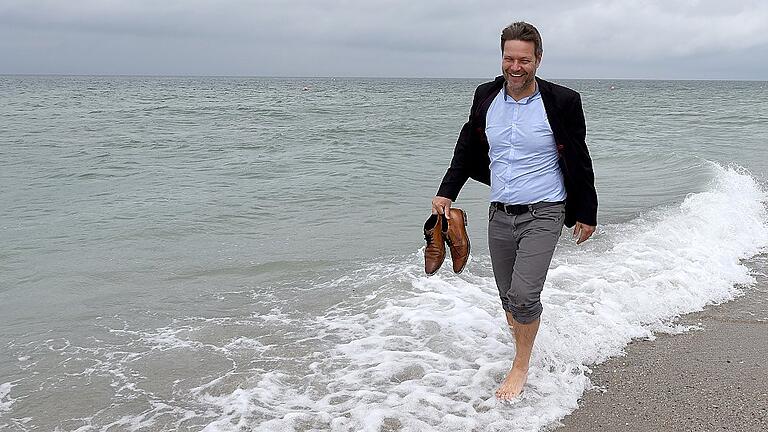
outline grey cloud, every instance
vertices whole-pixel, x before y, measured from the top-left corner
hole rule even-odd
[[[537,25],[544,36],[545,60],[542,72],[562,77],[598,73],[602,76],[627,76],[627,71],[639,72],[638,66],[658,65],[644,73],[650,76],[667,69],[671,60],[677,69],[687,72],[716,67],[717,57],[735,59],[768,46],[768,7],[759,1],[744,0],[727,4],[710,0],[669,2],[654,0],[627,2],[557,0],[526,5],[498,0],[470,4],[463,1],[372,0],[368,1],[332,0],[258,1],[232,0],[106,1],[82,0],[77,2],[5,0],[0,7],[0,73],[36,72],[101,73],[298,75],[438,76],[485,77],[498,72],[498,31],[511,20],[525,19]],[[765,75],[765,62],[751,62],[740,70],[744,77]]]
[[[656,1],[599,4],[589,3],[554,22],[549,37],[558,46],[568,46],[575,55],[587,55],[618,59],[645,59],[678,57],[701,53],[743,50],[768,44],[768,35],[765,31],[768,20],[768,5],[756,2],[745,2],[741,5],[727,4],[720,2],[687,2],[696,7],[682,8],[679,3]]]

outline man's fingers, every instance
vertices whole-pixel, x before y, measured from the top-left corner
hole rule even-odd
[[[573,232],[573,238],[574,238],[578,239],[577,244],[581,243],[581,238],[583,234],[585,228],[582,223],[578,222],[576,222]]]
[[[578,245],[582,243],[587,240],[589,236],[586,232],[587,231],[582,230],[578,239],[576,243]]]
[[[451,200],[441,197],[434,197],[432,203],[432,214],[444,214],[448,219],[450,216]]]
[[[579,240],[577,241],[577,245],[582,243],[587,240],[590,236],[591,234],[586,231],[582,231]]]
[[[443,202],[436,197],[432,199],[432,214],[442,214],[443,208]]]
[[[582,243],[582,242],[586,240],[585,235],[586,235],[586,231],[584,227],[579,223],[576,223],[576,228],[574,233],[574,237],[577,238],[576,244],[578,245]]]
[[[591,237],[595,230],[595,227],[590,226],[576,221],[573,231],[573,237],[577,239],[576,243],[577,245],[582,243]]]
[[[576,243],[577,245],[582,243],[591,237],[592,234],[594,233],[595,229],[594,227],[581,224],[577,223],[577,225],[582,225],[578,227],[580,231],[579,233],[579,237]]]

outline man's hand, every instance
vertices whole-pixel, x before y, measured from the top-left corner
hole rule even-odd
[[[578,239],[576,243],[578,245],[590,238],[597,227],[584,224],[580,222],[576,222],[573,232],[573,237]]]
[[[453,201],[448,198],[437,196],[435,196],[432,201],[432,214],[445,214],[446,218],[450,220],[450,210],[452,202]]]

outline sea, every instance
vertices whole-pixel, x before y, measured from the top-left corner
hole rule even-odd
[[[467,211],[472,251],[466,270],[457,276],[447,264],[434,276],[425,276],[423,226],[478,84],[492,79],[401,79],[84,76],[0,76],[0,431],[549,431],[579,405],[579,397],[591,387],[590,368],[622,353],[632,340],[699,330],[679,323],[680,316],[743,296],[767,295],[756,288],[756,276],[768,272],[768,82],[726,81],[552,80],[581,92],[599,199],[598,228],[592,239],[579,246],[564,228],[542,294],[544,310],[524,395],[511,403],[498,402],[493,394],[508,370],[515,351],[494,284],[487,245],[488,187],[470,180],[454,205]],[[768,321],[768,311],[751,319]]]

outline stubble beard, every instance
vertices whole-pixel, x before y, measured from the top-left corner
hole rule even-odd
[[[532,84],[536,76],[528,74],[522,76],[526,79],[519,85],[513,85],[509,78],[513,75],[509,73],[505,73],[506,82],[507,88],[507,92],[511,94],[520,93],[524,91],[529,88]]]

